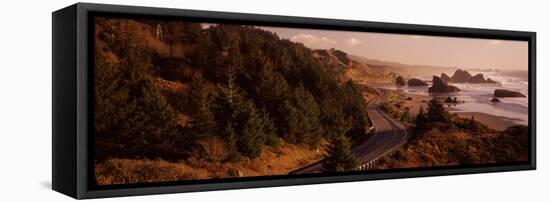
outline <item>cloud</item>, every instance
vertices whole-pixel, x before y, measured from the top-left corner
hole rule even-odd
[[[309,34],[300,33],[300,34],[295,35],[290,38],[291,41],[302,43],[307,46],[313,48],[329,48],[333,47],[336,42],[336,41],[333,40],[326,37],[320,37],[315,35]]]
[[[502,43],[502,41],[500,40],[489,40],[489,43],[492,45],[497,45]]]
[[[427,37],[423,35],[411,35],[410,37],[413,39],[426,39]]]
[[[350,46],[354,46],[358,45],[362,43],[361,41],[355,38],[351,38],[347,40],[346,39],[346,44],[348,44]]]
[[[202,23],[200,24],[202,29],[207,29],[214,26],[216,26],[219,24],[209,23]]]

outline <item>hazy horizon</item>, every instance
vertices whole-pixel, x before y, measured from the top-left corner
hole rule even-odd
[[[274,32],[281,38],[288,39],[294,42],[299,42],[312,49],[328,49],[333,48],[341,50],[353,55],[365,57],[371,59],[414,65],[453,67],[468,69],[528,70],[528,42],[524,41],[501,40],[434,36],[379,33],[308,29],[275,27],[259,27],[262,29]]]

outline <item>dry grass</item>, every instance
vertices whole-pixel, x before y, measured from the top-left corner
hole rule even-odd
[[[241,161],[232,163],[223,163],[216,161],[211,161],[201,160],[192,157],[184,161],[178,162],[170,162],[163,160],[143,160],[121,159],[112,159],[95,165],[95,173],[98,184],[102,185],[153,182],[160,182],[184,180],[226,178],[231,177],[252,176],[285,175],[292,171],[322,159],[325,153],[324,149],[314,150],[307,149],[307,148],[281,142],[278,149],[266,145],[260,157],[252,160],[248,159],[241,159]],[[208,147],[209,151],[215,153],[217,157],[220,152],[210,147]]]
[[[401,116],[405,109],[405,97],[404,97],[395,91],[392,90],[388,90],[384,98],[384,102],[382,104],[382,109],[388,114],[394,118],[398,120],[399,120]]]
[[[146,24],[137,22],[132,20],[128,21],[129,26],[134,26],[138,29],[137,38],[142,39],[142,43],[146,44],[147,46],[148,47],[153,49],[159,54],[163,56],[169,56],[170,54],[170,47],[166,44],[155,37],[154,32],[154,28]]]
[[[344,73],[344,77],[347,79],[351,79],[360,84],[370,85],[375,84],[389,84],[392,82],[392,78],[389,76],[372,69],[365,64],[357,64],[347,69]]]
[[[431,98],[430,96],[425,95],[411,94],[400,92],[399,92],[404,103],[403,107],[405,108],[409,108],[412,116],[416,116],[418,113],[421,106],[425,110],[427,110],[427,104]]]
[[[184,164],[172,163],[162,160],[141,160],[119,159],[112,159],[105,162],[96,164],[95,167],[95,173],[98,184],[102,185],[115,184],[122,184],[141,183],[150,182],[173,181],[181,179],[196,179],[196,173],[190,172],[191,168]]]
[[[187,91],[189,90],[190,86],[177,81],[171,81],[160,78],[156,78],[158,84],[161,89],[165,91],[168,91],[175,94],[185,96],[183,95],[187,95]]]
[[[243,162],[225,164],[230,168],[235,168],[244,172],[246,176],[282,175],[285,175],[292,171],[322,159],[324,157],[325,153],[324,149],[315,150],[311,150],[304,147],[288,144],[281,141],[282,144],[277,148],[269,147],[270,146],[264,147],[264,150],[259,158],[252,160],[246,160]]]

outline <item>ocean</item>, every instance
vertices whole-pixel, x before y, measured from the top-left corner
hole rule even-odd
[[[448,109],[452,112],[476,112],[499,116],[508,118],[518,124],[528,124],[528,99],[529,95],[528,88],[528,71],[502,71],[468,71],[473,75],[479,73],[483,73],[485,77],[499,82],[499,84],[481,84],[459,83],[449,83],[458,87],[461,91],[456,93],[438,94],[438,96],[444,96],[457,97],[458,101],[465,101]],[[500,102],[496,103],[491,102],[493,95],[495,89],[503,89],[517,91],[527,96],[526,98],[499,98]],[[429,95],[428,91],[428,87],[409,87],[407,86],[399,87],[391,85],[381,87],[386,89],[400,90],[407,93],[425,95]],[[427,81],[431,85],[431,78],[421,77],[420,79]]]

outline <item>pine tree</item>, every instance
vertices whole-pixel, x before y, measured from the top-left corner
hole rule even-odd
[[[229,145],[230,152],[234,147],[242,155],[252,158],[257,158],[261,153],[262,147],[266,141],[266,136],[268,135],[273,136],[273,128],[268,121],[272,121],[264,116],[264,112],[258,109],[252,101],[246,98],[246,93],[235,83],[236,73],[230,68],[226,72],[227,84],[220,86],[225,106],[224,117],[227,117],[225,121],[226,127],[225,133],[229,140],[233,141],[234,136],[236,141],[227,143],[236,145]]]
[[[227,68],[227,69],[224,73],[224,75],[226,82],[223,84],[219,86],[219,88],[222,94],[222,99],[228,104],[230,108],[235,108],[235,105],[239,102],[241,102],[244,96],[244,93],[236,83],[235,81],[237,76],[235,71],[233,67],[231,66]]]
[[[237,142],[237,136],[234,127],[231,123],[227,123],[223,131],[225,143],[225,146],[228,153],[227,157],[229,161],[236,161],[240,158],[239,157]]]
[[[351,128],[348,123],[344,118],[344,115],[341,113],[337,113],[335,117],[335,123],[329,131],[329,144],[327,148],[327,154],[326,159],[323,163],[323,166],[329,171],[337,172],[338,171],[343,171],[352,170],[356,167],[358,163],[351,149],[351,145],[350,140],[346,135],[347,131]]]
[[[173,57],[177,57],[182,56],[176,53],[177,45],[190,45],[196,43],[196,39],[200,37],[201,28],[200,24],[196,23],[185,22],[179,21],[168,21],[170,22],[156,23],[154,24],[159,25],[163,28],[164,40],[169,46],[170,50],[170,55]]]
[[[270,116],[267,110],[263,109],[261,113],[261,117],[263,128],[263,129],[265,136],[265,144],[272,146],[278,146],[278,142],[277,129],[274,121]]]
[[[340,116],[344,116],[343,113],[342,104],[341,106],[336,98],[338,97],[327,97],[329,98],[322,99],[320,103],[321,116],[320,114],[321,125],[324,133],[323,135],[326,137],[330,137],[332,134],[330,133],[334,131],[335,124],[336,125],[338,125],[337,121],[340,121],[340,119],[336,119],[334,118]],[[344,121],[343,118],[342,121]]]
[[[229,66],[225,73],[226,81],[224,84],[218,86],[221,93],[222,105],[220,113],[223,120],[221,120],[223,124],[223,129],[222,133],[224,137],[226,146],[228,153],[228,159],[231,161],[235,161],[239,159],[237,129],[237,120],[239,117],[239,112],[237,109],[238,103],[241,102],[242,98],[244,94],[236,84],[235,82],[236,74],[232,68]]]
[[[364,134],[366,126],[370,125],[367,115],[366,108],[366,104],[362,94],[357,85],[350,79],[343,85],[343,89],[341,92],[345,94],[341,97],[344,97],[344,103],[342,103],[347,116],[351,117],[352,125],[352,133],[361,135]]]
[[[296,134],[301,128],[299,128],[300,126],[300,121],[302,120],[300,112],[296,107],[294,107],[288,99],[284,104],[285,125],[285,129],[283,137],[284,139],[287,143],[295,144],[299,143]]]
[[[248,157],[252,158],[256,158],[260,155],[262,150],[262,146],[265,141],[264,127],[264,123],[260,113],[250,101],[244,101],[239,109],[244,116],[243,121],[238,124],[242,124],[241,128],[241,134],[238,139],[238,149],[240,153]]]
[[[277,132],[282,134],[284,132],[282,127],[285,121],[284,118],[286,113],[282,109],[284,105],[284,101],[288,99],[290,95],[290,88],[284,77],[281,73],[274,71],[272,63],[263,63],[261,68],[259,74],[255,75],[256,77],[253,82],[254,84],[254,91],[257,96],[255,100],[259,105],[267,111],[267,115],[271,120],[269,121],[272,126],[276,131],[273,138],[269,138],[271,143],[275,143],[277,134]]]
[[[420,106],[418,114],[416,116],[415,120],[416,124],[416,128],[421,129],[425,128],[427,124],[427,120],[428,121],[425,113],[424,110],[423,106]]]
[[[215,117],[213,112],[214,104],[213,105],[214,98],[212,94],[212,90],[210,84],[204,79],[200,76],[193,78],[191,86],[191,90],[189,96],[189,107],[191,120],[191,129],[196,137],[202,137],[210,135],[213,135],[213,133],[216,128],[216,124]]]
[[[287,133],[285,139],[287,142],[307,145],[312,148],[317,147],[322,137],[320,129],[320,111],[315,99],[311,93],[301,85],[295,89],[293,96],[284,103],[286,126]]]
[[[473,132],[480,130],[480,124],[475,120],[474,116],[470,116],[472,117],[467,121],[466,127],[467,126],[466,128],[471,131],[475,131]]]
[[[449,123],[450,121],[450,116],[442,104],[438,101],[436,97],[434,97],[429,101],[428,106],[428,110],[426,115],[429,122],[436,122]]]
[[[278,72],[274,71],[272,65],[268,64],[264,64],[264,65],[261,69],[256,81],[256,86],[255,90],[257,95],[259,95],[264,105],[273,107],[281,103],[289,97],[289,87],[283,75]]]

